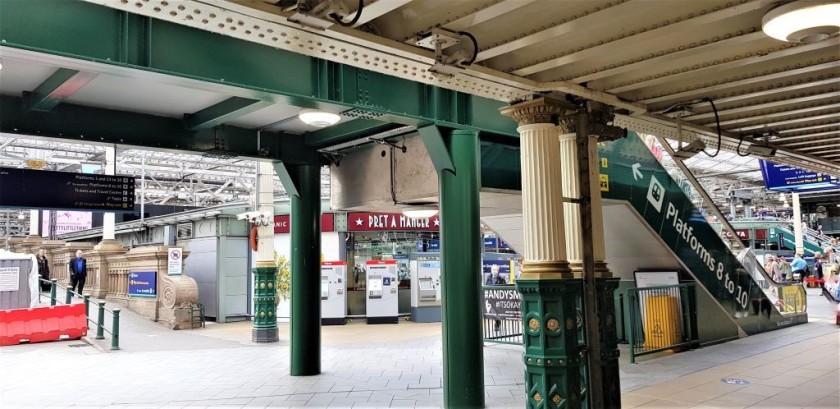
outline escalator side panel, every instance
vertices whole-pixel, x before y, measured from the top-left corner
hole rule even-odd
[[[756,282],[735,257],[677,183],[673,180],[640,138],[631,132],[627,138],[600,144],[602,198],[628,201],[689,270],[690,274],[707,290],[736,324],[748,335],[802,322],[801,317],[794,318],[780,314]]]

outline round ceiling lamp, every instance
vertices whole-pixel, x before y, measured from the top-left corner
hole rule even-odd
[[[341,118],[339,115],[333,113],[318,111],[305,110],[299,113],[298,116],[301,121],[308,125],[321,128],[333,125],[339,122]]]
[[[782,41],[793,42],[811,43],[821,41],[840,31],[840,3],[833,1],[800,0],[782,5],[769,11],[762,19],[762,29],[769,36]]]
[[[430,218],[438,214],[438,209],[434,206],[413,206],[402,209],[402,214],[409,218],[414,219]]]

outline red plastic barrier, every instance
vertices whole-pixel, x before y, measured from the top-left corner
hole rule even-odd
[[[24,309],[0,310],[0,346],[15,345],[25,341],[32,343],[59,340],[63,335],[70,339],[78,339],[87,334],[87,328],[84,304],[75,304],[71,305],[51,306]]]

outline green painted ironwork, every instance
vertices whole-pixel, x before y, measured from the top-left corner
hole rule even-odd
[[[24,109],[29,110],[49,111],[53,108],[85,85],[96,76],[95,75],[70,69],[60,68],[41,84],[33,92],[24,92]]]
[[[66,305],[70,305],[72,303],[72,299],[73,295],[74,294],[73,289],[68,287],[68,288],[65,289],[66,293],[65,302]]]
[[[258,261],[258,266],[252,269],[254,280],[254,311],[252,340],[255,342],[274,342],[278,341],[277,328],[276,305],[276,290],[275,286],[276,278],[276,266],[261,266]]]
[[[97,330],[95,339],[104,339],[104,334],[105,312],[105,302],[101,300],[98,304]]]
[[[676,285],[628,289],[630,328],[630,362],[635,363],[637,357],[670,349],[683,348],[695,348],[699,346],[698,337],[696,331],[697,327],[696,316],[697,309],[694,283],[685,283]],[[651,306],[644,307],[649,297],[669,297],[674,299],[673,311],[664,311],[668,308],[655,308]],[[665,329],[655,328],[645,328],[646,325],[655,325]],[[662,333],[671,329],[674,333]],[[647,336],[657,337],[652,340]]]
[[[477,133],[470,131],[453,131],[445,140],[454,168],[439,173],[441,213],[442,263],[442,318],[444,406],[456,408],[483,408],[485,402],[481,310],[481,283],[472,272],[481,271],[481,244],[478,189],[480,185],[479,142]]]
[[[286,187],[287,192],[295,190],[298,194],[290,196],[291,206],[291,248],[294,255],[291,259],[291,306],[290,329],[291,345],[290,349],[291,359],[290,371],[293,376],[316,375],[320,373],[321,351],[320,249],[321,245],[320,222],[320,167],[308,165],[298,166],[289,166],[277,165],[284,167],[289,178],[285,183],[293,185]]]
[[[582,404],[582,384],[581,379],[582,363],[579,350],[579,322],[581,318],[578,313],[577,305],[582,293],[582,281],[578,279],[545,279],[535,280],[521,279],[516,282],[517,289],[521,294],[522,322],[524,337],[525,352],[523,356],[526,369],[525,374],[527,399],[526,408],[564,407],[569,409],[580,408]]]
[[[365,136],[392,130],[404,126],[400,124],[389,123],[378,120],[360,118],[345,122],[313,132],[307,133],[305,136],[306,144],[315,148],[322,148],[336,145],[355,140]]]
[[[191,130],[196,130],[209,129],[227,122],[231,120],[256,111],[266,107],[272,105],[273,101],[266,101],[237,97],[232,97],[228,99],[194,113],[185,115],[184,120],[184,128]]]
[[[618,348],[617,329],[617,321],[615,311],[615,291],[618,286],[620,278],[596,278],[596,295],[598,304],[599,322],[601,361],[602,391],[590,391],[590,394],[600,393],[605,408],[621,408],[621,395],[619,365],[620,352]]]
[[[207,154],[277,159],[292,164],[320,163],[320,158],[316,150],[306,145],[300,136],[279,132],[259,131],[229,126],[224,126],[206,130],[191,131],[183,128],[183,122],[177,119],[69,104],[59,104],[51,112],[23,111],[21,97],[0,96],[0,132],[55,137],[83,142],[90,141],[180,150],[187,150]]]
[[[35,2],[15,1],[0,2],[0,36],[3,46],[74,58],[63,68],[81,70],[91,67],[86,62],[103,63],[96,73],[117,73],[124,68],[169,75],[171,78],[157,78],[173,85],[190,86],[194,80],[203,81],[202,89],[229,94],[234,86],[236,96],[258,100],[271,100],[307,108],[335,109],[350,108],[369,119],[408,124],[424,122],[516,137],[515,124],[499,115],[498,111],[505,103],[323,60],[181,25],[130,14],[90,3],[58,0],[43,0]]]
[[[111,342],[111,350],[120,350],[119,343],[119,322],[120,312],[121,312],[120,308],[115,308],[112,312],[112,319]]]
[[[57,302],[57,279],[54,278],[50,280],[51,287],[50,288],[50,304],[51,306],[55,306]]]
[[[89,310],[90,304],[90,295],[85,293],[84,298],[85,311],[86,323],[86,328],[90,329],[89,321],[90,323],[90,314]]]

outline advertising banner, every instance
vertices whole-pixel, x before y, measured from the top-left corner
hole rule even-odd
[[[151,298],[156,297],[156,271],[142,271],[140,272],[130,272],[129,275],[128,296],[132,297],[149,297]]]
[[[515,290],[515,286],[500,286],[495,288],[484,287],[482,294],[483,294],[484,316],[486,318],[510,320],[521,320],[521,298],[519,292]]]
[[[92,226],[92,212],[64,211],[55,211],[55,234],[57,235],[90,229]],[[42,227],[42,237],[49,237],[49,226],[51,211],[42,211],[41,221]]]

